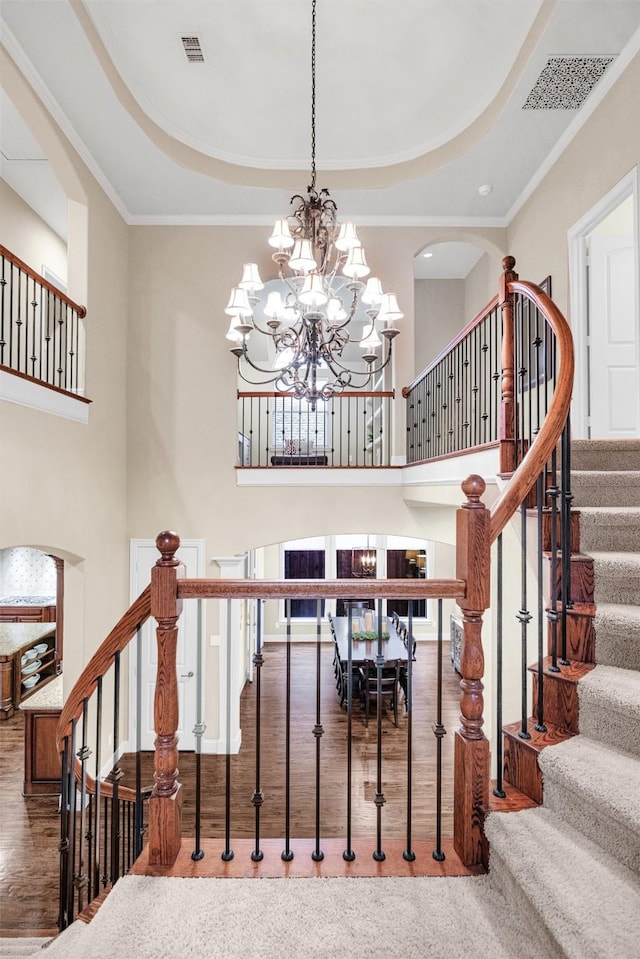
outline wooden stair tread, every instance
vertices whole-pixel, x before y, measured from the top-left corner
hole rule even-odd
[[[544,748],[560,743],[572,738],[574,734],[551,723],[545,723],[547,732],[541,732],[535,729],[537,720],[533,717],[529,717],[527,721],[527,731],[530,735],[530,739],[520,738],[521,722],[517,722],[509,724],[503,727],[503,733],[516,741],[524,747],[538,753]]]
[[[576,683],[594,669],[595,664],[572,660],[566,665],[562,665],[558,662],[560,671],[556,672],[549,670],[552,662],[552,657],[548,656],[543,659],[543,674],[545,678],[550,678],[556,681]],[[538,663],[528,666],[528,671],[534,673],[538,673]]]
[[[87,924],[90,923],[97,913],[100,907],[106,899],[112,887],[109,886],[98,894],[76,917],[78,921],[81,921]]]
[[[589,602],[580,602],[576,601],[566,610],[567,616],[584,616],[591,617],[595,615],[596,611],[596,604]],[[560,615],[561,611],[560,607],[560,603],[558,600],[556,612]],[[547,605],[545,609],[547,613],[551,611],[551,606]]]

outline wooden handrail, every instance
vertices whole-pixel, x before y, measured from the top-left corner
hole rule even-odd
[[[76,303],[72,300],[58,288],[35,271],[7,248],[0,244],[0,254],[10,261],[24,273],[29,276],[54,295],[65,303],[75,311],[80,318],[84,318],[87,312],[85,307]]]
[[[353,397],[374,398],[379,397],[388,398],[395,398],[395,390],[383,391],[363,391],[346,391],[333,394],[329,399],[345,399]],[[291,399],[298,399],[294,394],[275,391],[243,391],[237,390],[237,399],[248,398],[268,398]]]
[[[350,599],[395,598],[408,599],[443,598],[456,599],[465,597],[465,581],[461,579],[424,579],[420,580],[394,579],[300,580],[284,580],[182,579],[177,582],[177,595],[179,599],[195,598],[204,599],[280,598],[303,599]]]
[[[105,640],[91,658],[75,683],[63,707],[56,731],[56,744],[58,751],[62,752],[64,739],[73,720],[81,717],[84,701],[90,697],[97,687],[98,678],[104,675],[113,664],[115,654],[124,650],[136,633],[138,627],[150,617],[150,601],[151,589],[148,585],[111,631]],[[136,791],[119,785],[118,795],[122,800],[136,800]],[[100,783],[101,796],[111,797],[113,793],[113,785],[107,780]],[[86,771],[87,792],[94,793],[96,788],[95,780]],[[76,775],[79,779],[80,767],[79,760],[75,760]]]
[[[520,464],[513,474],[509,482],[490,510],[490,537],[492,543],[504,528],[531,489],[553,450],[557,444],[567,419],[572,396],[574,368],[573,341],[571,331],[563,315],[546,293],[534,284],[515,279],[507,284],[508,293],[521,293],[527,296],[545,317],[555,334],[560,360],[559,371],[551,404],[541,428]]]
[[[483,309],[462,328],[454,338],[409,385],[402,388],[402,395],[405,399],[413,389],[463,340],[476,327],[498,306],[498,297],[496,294]]]

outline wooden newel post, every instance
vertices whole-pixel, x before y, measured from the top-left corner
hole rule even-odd
[[[156,545],[162,556],[151,570],[151,613],[157,622],[157,673],[154,706],[155,745],[154,786],[149,802],[149,864],[173,865],[180,848],[181,827],[182,788],[178,780],[178,740],[176,734],[179,721],[178,691],[176,658],[178,631],[177,622],[183,607],[177,596],[177,582],[185,575],[185,567],[174,557],[181,543],[177,534],[165,530],[157,536]]]
[[[515,257],[507,256],[502,259],[503,271],[499,281],[499,303],[502,314],[502,356],[501,403],[499,430],[500,446],[500,472],[511,472],[516,468],[514,445],[515,428],[514,335],[514,295],[508,291],[508,283],[518,279],[518,274],[514,272]]]
[[[486,485],[481,476],[471,475],[461,486],[468,500],[457,512],[456,576],[466,582],[466,596],[459,604],[462,610],[464,631],[460,663],[461,681],[461,725],[455,735],[454,770],[454,848],[467,866],[482,863],[484,813],[489,801],[489,744],[483,732],[483,691],[484,657],[482,643],[482,617],[490,602],[490,514],[480,500]]]

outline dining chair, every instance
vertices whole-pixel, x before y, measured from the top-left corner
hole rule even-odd
[[[378,695],[382,700],[389,699],[391,708],[393,709],[394,725],[398,727],[398,699],[400,687],[400,668],[401,664],[399,660],[390,660],[385,663],[380,680],[380,685],[378,681],[377,669],[373,661],[367,661],[364,666],[360,668],[360,694],[365,713],[365,726],[368,726],[368,720],[371,700],[377,703]]]

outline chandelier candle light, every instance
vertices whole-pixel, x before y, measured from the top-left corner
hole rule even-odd
[[[285,294],[275,290],[269,293],[264,311],[266,318],[263,326],[255,314],[259,299],[256,295],[264,286],[255,263],[244,263],[241,281],[232,290],[225,312],[231,317],[227,338],[236,344],[231,351],[237,358],[239,376],[252,385],[274,384],[277,390],[308,401],[314,411],[318,402],[346,389],[364,389],[391,361],[393,339],[399,334],[394,324],[403,317],[395,293],[384,293],[379,278],[372,277],[354,223],[337,221],[337,208],[327,189],[316,190],[316,0],[312,0],[311,184],[307,187],[307,197],[292,196],[293,213],[276,221],[269,242]],[[272,368],[261,367],[249,354],[248,339],[253,331],[269,337],[276,351]],[[363,351],[361,361],[348,365],[342,353],[350,343],[356,343]],[[362,334],[349,328],[361,304],[364,304],[365,322]],[[377,352],[383,345],[380,335],[386,340],[385,357],[379,357]],[[261,378],[254,381],[251,370],[256,371]]]

